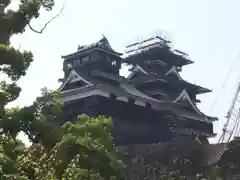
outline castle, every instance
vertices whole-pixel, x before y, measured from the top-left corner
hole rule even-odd
[[[113,138],[116,145],[150,144],[162,142],[189,142],[194,140],[197,136],[204,140],[215,135],[213,131],[213,123],[217,118],[207,116],[198,109],[197,104],[201,102],[195,95],[210,92],[209,89],[185,81],[179,74],[182,70],[183,66],[193,63],[186,54],[178,50],[173,50],[170,46],[170,42],[158,36],[127,46],[127,52],[124,57],[122,53],[116,52],[110,45],[106,37],[104,37],[97,42],[89,45],[79,46],[76,52],[63,56],[63,64],[64,78],[59,80],[62,82],[60,89],[64,102],[64,112],[61,119],[68,120],[72,120],[82,113],[92,116],[104,115],[113,117]],[[119,75],[120,68],[124,62],[132,66],[130,75],[126,78]]]

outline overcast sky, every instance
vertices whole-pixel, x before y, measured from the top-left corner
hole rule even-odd
[[[119,0],[121,1],[105,0],[100,1],[94,0],[67,0],[63,14],[49,25],[43,34],[37,34],[28,30],[22,35],[14,36],[12,39],[13,44],[18,48],[30,50],[33,52],[35,59],[28,72],[26,77],[21,79],[20,85],[23,89],[20,98],[13,104],[18,106],[29,105],[40,93],[40,89],[45,86],[53,89],[59,87],[58,78],[63,77],[61,55],[76,51],[78,44],[82,45],[94,42],[100,39],[102,34],[106,36],[114,49],[123,53],[125,45],[132,42],[138,37],[149,36],[159,30],[163,31],[167,37],[172,40],[174,47],[186,52],[195,63],[187,66],[183,68],[182,77],[191,82],[210,88],[213,92],[199,97],[203,102],[198,106],[203,112],[210,115],[219,117],[219,122],[215,124],[215,132],[220,133],[236,87],[240,73],[238,70],[240,66],[240,62],[236,64],[227,84],[224,89],[221,88],[225,78],[233,62],[237,59],[240,52],[240,28],[239,24],[240,10],[239,12],[240,2],[237,0],[228,1],[224,0],[203,0],[199,1],[187,0]],[[57,2],[52,12],[42,12],[40,18],[32,22],[32,26],[39,29],[53,16],[60,10],[64,0],[56,0]],[[212,112],[210,112],[211,107],[218,94],[219,98]],[[17,0],[14,0],[13,8],[17,4]]]

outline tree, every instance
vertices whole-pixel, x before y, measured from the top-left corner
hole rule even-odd
[[[112,145],[112,135],[111,137],[112,124],[111,119],[103,116],[96,118],[91,118],[85,115],[81,115],[77,123],[73,123],[69,122],[64,124],[62,127],[62,135],[61,140],[54,145],[51,149],[47,149],[40,143],[30,147],[28,151],[20,156],[17,162],[17,166],[20,172],[29,179],[63,179],[69,179],[73,180],[84,179],[91,180],[102,179],[106,180],[114,179],[119,180],[124,178],[124,164],[120,161],[114,147]]]
[[[91,118],[85,115],[81,115],[76,123],[67,122],[61,127],[57,122],[57,116],[61,110],[62,103],[58,92],[48,92],[44,90],[42,97],[37,99],[31,106],[20,109],[14,109],[6,114],[6,119],[1,123],[5,129],[0,142],[0,147],[2,147],[0,165],[3,179],[10,179],[12,178],[37,180],[40,179],[88,179],[110,180],[114,179],[119,180],[124,179],[124,163],[119,160],[119,156],[112,143],[112,119],[102,116],[95,118]],[[21,130],[24,131],[29,137],[33,144],[28,148],[16,139],[16,132]],[[8,119],[17,124],[13,127],[7,126]],[[52,99],[52,106],[46,105],[50,98]]]
[[[39,98],[30,106],[21,108],[15,108],[7,109],[6,105],[14,100],[18,97],[21,90],[17,85],[17,81],[23,76],[33,60],[33,56],[31,52],[18,50],[11,46],[10,41],[11,36],[15,34],[20,34],[24,32],[26,26],[35,31],[30,25],[31,19],[39,17],[39,12],[40,8],[44,8],[49,11],[54,5],[54,0],[21,0],[18,11],[6,10],[7,6],[12,2],[9,0],[0,0],[0,67],[1,73],[7,75],[9,81],[1,81],[0,86],[0,126],[1,130],[0,137],[0,180],[22,179],[26,180],[43,179],[110,179],[124,179],[123,170],[124,166],[122,162],[117,160],[115,148],[112,146],[111,131],[111,119],[104,117],[92,118],[85,116],[81,116],[79,121],[75,124],[71,123],[67,123],[61,127],[56,121],[62,106],[60,95],[57,91],[51,92],[44,89],[41,98]],[[28,149],[21,141],[17,140],[17,134],[22,130],[29,138],[32,144]],[[48,24],[61,13],[62,9],[59,14],[49,21],[39,33],[41,33]],[[46,102],[52,99],[52,104],[47,106]]]
[[[5,12],[0,13],[0,69],[1,73],[7,75],[11,79],[11,83],[7,83],[6,81],[1,81],[0,88],[0,118],[4,118],[6,112],[4,107],[10,102],[14,100],[18,97],[21,90],[17,85],[17,82],[21,76],[25,75],[26,71],[30,65],[33,60],[33,56],[31,52],[25,51],[22,52],[14,48],[10,44],[10,38],[15,34],[23,33],[26,26],[30,23],[31,19],[39,17],[39,11],[41,7],[45,8],[46,10],[50,10],[54,4],[54,0],[44,0],[46,1],[38,0],[21,0],[18,11],[9,10],[5,10],[11,2],[10,0],[1,0],[0,5]]]
[[[10,102],[14,101],[18,97],[21,90],[17,85],[17,81],[23,76],[33,60],[33,56],[31,52],[25,51],[22,52],[14,48],[10,44],[10,38],[15,34],[23,33],[26,27],[33,18],[37,18],[39,15],[39,9],[42,7],[47,10],[51,10],[52,6],[54,5],[52,0],[41,1],[39,0],[22,0],[19,5],[19,9],[16,11],[11,10],[7,10],[7,8],[11,2],[10,0],[1,0],[0,3],[0,67],[1,75],[5,75],[10,78],[10,82],[4,81],[0,81],[0,117],[1,131],[0,142],[1,158],[0,162],[1,174],[1,179],[11,179],[11,177],[18,176],[16,171],[15,162],[18,156],[24,149],[24,145],[16,139],[16,136],[21,129],[20,125],[21,121],[15,117],[19,115],[19,109],[16,108],[12,109],[5,109],[5,106]]]

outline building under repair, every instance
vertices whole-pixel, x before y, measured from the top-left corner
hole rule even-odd
[[[157,36],[128,46],[125,54],[114,51],[105,37],[95,43],[89,45],[79,46],[75,52],[71,54],[63,56],[63,66],[64,76],[60,81],[62,82],[60,89],[64,103],[64,111],[60,118],[65,121],[74,120],[80,114],[84,113],[90,116],[96,116],[100,115],[111,116],[113,121],[113,136],[114,144],[133,156],[142,153],[149,157],[159,155],[163,146],[166,150],[167,144],[178,144],[183,148],[187,148],[191,144],[196,142],[196,137],[202,142],[207,144],[207,138],[216,136],[213,130],[213,123],[217,118],[206,115],[198,109],[197,104],[201,102],[196,95],[211,92],[209,89],[188,82],[182,78],[180,74],[184,66],[193,63],[186,53],[171,48],[171,42]],[[122,77],[119,73],[122,63],[125,63],[131,66],[131,74],[127,77]],[[214,150],[211,152],[216,154],[219,150]],[[132,161],[129,166],[135,165]],[[210,159],[207,154],[206,159]],[[223,145],[218,147],[222,149]],[[147,148],[151,147],[151,151]],[[208,149],[208,154],[211,154]]]

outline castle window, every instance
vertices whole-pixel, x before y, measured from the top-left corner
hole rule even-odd
[[[76,67],[80,65],[80,59],[77,59],[73,60],[73,67]]]
[[[81,60],[82,64],[83,64],[89,61],[89,56],[84,56],[86,57],[82,57]]]
[[[147,108],[151,108],[151,104],[147,102],[146,105]]]
[[[112,65],[115,66],[116,66],[116,60],[114,61],[112,61]]]
[[[72,64],[70,63],[67,64],[68,69],[72,69]]]

